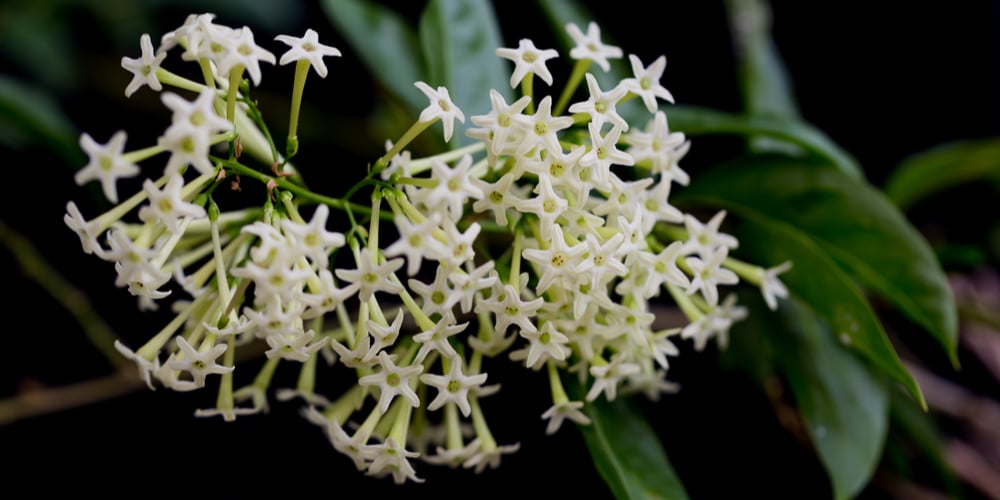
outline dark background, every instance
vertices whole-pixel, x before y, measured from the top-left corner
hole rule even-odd
[[[235,423],[193,418],[193,409],[214,405],[214,390],[188,394],[146,390],[90,406],[0,426],[0,451],[11,460],[0,471],[7,484],[30,483],[36,492],[60,490],[70,479],[88,490],[143,485],[144,490],[191,494],[277,491],[341,496],[350,491],[442,497],[537,495],[544,493],[609,497],[575,428],[567,425],[555,436],[546,436],[540,415],[549,405],[545,377],[506,365],[490,371],[490,382],[502,382],[505,389],[482,404],[500,445],[520,441],[521,450],[481,475],[418,464],[418,475],[428,483],[396,488],[389,479],[366,478],[328,444],[319,430],[297,416],[298,404],[272,401],[271,415],[240,418]],[[998,6],[993,2],[884,2],[802,2],[774,1],[774,37],[791,75],[803,117],[857,157],[873,184],[882,186],[889,172],[905,157],[948,141],[997,135],[1000,130]],[[149,32],[154,39],[180,25],[188,12],[215,11],[221,24],[253,27],[259,43],[280,56],[282,49],[272,35],[316,29],[322,42],[340,47],[345,57],[327,60],[331,75],[324,81],[312,77],[306,89],[307,109],[300,164],[328,164],[332,154],[358,160],[358,169],[380,153],[381,141],[365,140],[325,125],[326,118],[369,115],[374,97],[371,79],[316,5],[290,2],[271,10],[233,2],[65,2],[49,2],[36,37],[63,37],[72,51],[53,54],[66,73],[46,74],[9,47],[0,56],[0,72],[31,83],[57,100],[73,125],[103,143],[117,129],[128,128],[130,148],[154,142],[166,119],[157,95],[144,88],[126,102],[122,93],[131,76],[117,64],[122,56],[137,57],[139,34]],[[672,365],[672,379],[682,384],[683,392],[643,405],[692,498],[761,493],[773,498],[821,498],[829,495],[824,473],[812,453],[783,430],[758,388],[739,374],[721,369],[714,349],[697,354],[687,349]],[[98,313],[135,346],[166,322],[164,313],[139,313],[125,290],[113,288],[113,267],[79,251],[78,238],[61,223],[66,200],[75,200],[88,217],[102,210],[97,190],[76,187],[66,158],[30,141],[5,150],[6,185],[0,203],[3,223],[32,239],[43,258],[88,295]],[[739,111],[741,97],[722,2],[656,2],[618,2],[588,2],[608,39],[647,62],[664,53],[669,60],[663,82],[679,103]],[[72,318],[37,285],[25,279],[9,252],[0,251],[9,288],[0,308],[4,317],[0,393],[4,397],[37,385],[55,386],[109,373],[110,367],[80,334]],[[937,197],[913,213],[918,227],[968,243],[986,243],[999,213],[995,188],[984,182]],[[528,36],[541,48],[557,46],[547,24],[531,2],[498,2],[496,7],[506,47]],[[264,68],[264,86],[256,93],[276,125],[284,121],[291,67]],[[738,151],[731,139],[698,138],[685,165],[697,181],[697,171]],[[0,8],[0,43],[14,36],[11,26],[32,2],[6,0]],[[342,181],[341,175],[305,172],[313,186]],[[283,368],[275,385],[294,385],[295,372]],[[93,5],[116,5],[101,15]]]

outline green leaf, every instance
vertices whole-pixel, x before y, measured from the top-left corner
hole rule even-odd
[[[957,315],[953,298],[943,270],[928,244],[897,208],[878,190],[865,182],[851,177],[829,164],[775,156],[767,156],[734,161],[708,171],[679,195],[677,199],[692,199],[731,209],[741,214],[752,214],[786,224],[819,246],[836,260],[853,278],[893,303],[909,318],[927,330],[943,347],[953,363],[957,364]]]
[[[672,129],[682,131],[691,136],[715,134],[732,134],[769,137],[794,144],[812,155],[826,160],[853,177],[859,179],[863,177],[861,169],[856,160],[848,153],[835,144],[831,139],[818,129],[804,122],[782,118],[759,116],[737,115],[707,108],[691,106],[671,106],[665,110]]]
[[[424,80],[423,64],[417,35],[400,15],[378,3],[366,0],[323,0],[322,5],[329,19],[351,46],[371,73],[393,94],[407,104],[416,113],[427,105],[425,96],[414,87],[414,82]]]
[[[745,110],[752,115],[765,115],[792,118],[798,117],[799,113],[785,66],[771,37],[771,12],[767,2],[763,0],[728,0],[726,4],[738,65],[739,78],[744,101]]]
[[[768,116],[778,118],[799,119],[799,113],[786,69],[771,35],[771,11],[766,0],[727,0],[726,6],[737,64],[737,69],[745,113],[754,116]],[[752,137],[750,141],[751,150],[756,152],[777,151],[796,153],[800,148],[787,142],[767,137]]]
[[[745,207],[734,208],[746,229],[740,241],[742,250],[753,257],[762,265],[771,266],[786,261],[793,261],[793,268],[780,276],[791,295],[810,308],[814,315],[824,320],[833,338],[854,350],[903,386],[924,407],[923,396],[914,378],[902,364],[875,314],[857,286],[818,243],[807,233],[784,221]],[[780,311],[785,302],[779,302]]]
[[[672,467],[661,445],[658,437],[636,406],[627,398],[620,397],[610,404],[603,399],[585,405],[584,411],[591,419],[591,424],[579,426],[597,469],[617,499],[687,499],[687,493]],[[582,401],[585,390],[574,378],[569,386]]]
[[[990,139],[961,141],[940,146],[928,151],[908,158],[892,173],[886,185],[886,193],[896,204],[904,210],[930,195],[966,182],[987,178],[996,179],[1000,174],[1000,137]]]
[[[57,101],[48,94],[25,83],[0,74],[0,143],[6,143],[12,147],[21,147],[31,144],[40,144],[58,153],[69,163],[74,165],[82,163],[83,157],[77,142],[77,129],[64,114]]]
[[[797,298],[782,303],[778,313],[784,326],[770,331],[769,340],[776,354],[774,359],[789,386],[808,433],[831,480],[835,499],[853,498],[868,482],[879,463],[888,429],[889,389],[885,375],[877,372],[839,343],[811,309],[802,306]]]
[[[462,110],[467,122],[473,116],[486,114],[491,110],[490,89],[497,89],[509,103],[512,99],[512,93],[508,82],[510,71],[506,63],[494,53],[502,44],[495,16],[490,3],[476,0],[431,0],[420,19],[420,35],[428,68],[428,85],[447,87],[454,103]],[[456,126],[457,144],[466,139],[460,126]]]

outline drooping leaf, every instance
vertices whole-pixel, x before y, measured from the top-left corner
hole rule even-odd
[[[408,105],[415,113],[427,106],[426,97],[412,84],[424,79],[423,60],[417,35],[404,18],[394,11],[376,2],[365,0],[323,0],[322,5],[327,16],[356,52],[370,72],[393,94]]]
[[[70,164],[75,165],[83,162],[83,156],[77,144],[77,130],[60,108],[57,102],[49,95],[25,83],[0,74],[0,143],[5,143],[11,147],[21,147],[31,144],[42,144],[60,154]]]
[[[825,134],[811,125],[800,121],[774,117],[738,115],[696,106],[671,106],[665,109],[671,128],[691,136],[717,134],[730,134],[769,137],[794,144],[809,154],[826,160],[854,178],[862,178],[862,172],[857,162],[850,154],[839,147]]]
[[[592,421],[590,425],[579,426],[598,471],[617,499],[687,499],[687,494],[662,448],[658,437],[635,405],[624,397],[610,403],[603,400],[585,405],[584,410]],[[581,388],[578,393],[581,398],[584,392]]]
[[[930,195],[963,183],[985,178],[997,179],[1000,175],[1000,138],[962,141],[946,144],[908,158],[893,172],[886,184],[886,193],[898,206],[904,210]]]
[[[853,498],[868,482],[879,463],[888,428],[889,390],[886,376],[867,365],[862,359],[839,343],[814,312],[800,304],[797,296],[782,304],[778,312],[784,327],[771,330],[769,340],[776,354],[774,359],[788,384],[807,431],[831,480],[835,499]]]
[[[871,307],[855,283],[809,234],[784,221],[745,207],[734,208],[746,230],[740,242],[744,250],[762,265],[772,266],[790,260],[794,267],[780,277],[791,293],[816,316],[825,322],[831,336],[871,362],[872,366],[879,369],[904,387],[922,406],[926,405],[921,392],[914,378],[902,364]],[[784,303],[779,303],[780,310]]]
[[[452,100],[462,110],[468,125],[471,116],[486,114],[490,109],[490,88],[497,89],[510,103],[512,94],[508,81],[510,73],[504,62],[495,52],[502,44],[496,19],[490,3],[474,0],[431,0],[420,19],[420,36],[428,69],[427,83],[433,87],[444,86],[448,89]],[[455,143],[460,144],[465,137],[462,125],[456,123]]]
[[[687,499],[687,494],[668,459],[657,435],[636,405],[626,397],[620,397],[610,403],[602,398],[593,403],[585,403],[583,410],[591,420],[591,425],[579,425],[595,466],[617,499]],[[571,398],[583,401],[587,390],[585,386],[575,377],[564,377],[564,382]]]
[[[785,224],[819,246],[860,283],[890,301],[912,320],[927,330],[940,344],[953,362],[957,364],[957,315],[951,292],[941,266],[926,241],[908,222],[900,211],[877,189],[828,164],[776,156],[767,156],[734,161],[710,170],[689,187],[678,194],[679,199],[699,200],[743,214],[751,214]]]

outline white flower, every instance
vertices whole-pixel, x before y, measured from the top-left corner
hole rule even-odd
[[[716,337],[720,347],[725,348],[728,344],[728,332],[733,323],[746,317],[747,313],[746,307],[736,305],[736,298],[735,294],[729,294],[723,302],[698,319],[683,328],[681,332],[681,338],[693,338],[695,342],[695,350],[702,351],[710,338]]]
[[[690,295],[699,289],[710,307],[718,305],[718,285],[732,285],[738,283],[739,279],[735,272],[720,266],[728,254],[728,248],[719,246],[706,260],[696,257],[689,257],[685,260],[694,275],[686,291]]]
[[[451,345],[448,339],[452,336],[465,330],[469,323],[455,324],[455,320],[454,315],[448,314],[439,319],[431,329],[422,332],[413,336],[413,341],[420,343],[421,346],[416,356],[416,362],[422,362],[432,350],[436,350],[443,356],[453,359],[458,358],[458,353]]]
[[[449,273],[446,267],[439,265],[436,270],[434,281],[430,284],[426,284],[416,279],[408,280],[409,288],[422,298],[421,310],[429,316],[435,313],[445,316],[453,313],[453,307],[460,300],[461,296],[455,293],[449,283]]]
[[[163,224],[172,233],[178,233],[180,229],[180,221],[181,217],[202,218],[207,216],[203,207],[184,201],[181,196],[181,190],[184,184],[184,178],[179,174],[175,174],[170,177],[162,190],[158,189],[153,182],[148,179],[144,181],[143,187],[149,199],[149,204],[141,208],[139,212],[140,219],[147,222],[155,219]]]
[[[317,317],[334,310],[337,306],[350,297],[361,287],[357,284],[353,284],[342,288],[337,287],[334,281],[332,272],[327,269],[321,269],[318,274],[318,278],[320,283],[319,290],[313,293],[306,293],[299,296],[299,300],[308,307],[302,314],[302,319],[309,319]]]
[[[600,286],[617,276],[624,276],[627,272],[627,268],[616,255],[620,252],[620,249],[623,245],[624,235],[620,232],[602,242],[593,234],[587,234],[585,242],[587,249],[587,256],[573,271],[580,276],[581,281],[589,279],[591,290],[595,290]]]
[[[316,208],[309,223],[297,223],[289,219],[282,219],[280,223],[282,229],[286,235],[290,235],[296,240],[293,244],[311,260],[315,268],[324,269],[329,265],[329,252],[344,245],[345,239],[341,233],[327,231],[325,227],[329,216],[329,209],[327,205],[321,203]]]
[[[403,323],[404,315],[403,309],[400,309],[393,321],[391,325],[383,325],[372,320],[368,320],[367,324],[369,334],[374,338],[375,342],[368,352],[367,356],[373,358],[382,349],[392,346],[398,337]]]
[[[476,311],[484,310],[495,313],[495,335],[502,337],[511,324],[517,325],[521,331],[533,332],[537,329],[532,320],[545,301],[541,297],[526,301],[522,300],[518,291],[509,284],[504,284],[502,293],[497,296],[479,301],[476,307]]]
[[[437,119],[441,119],[444,130],[444,141],[449,142],[454,129],[454,120],[457,119],[464,123],[465,119],[464,115],[460,109],[454,104],[446,87],[439,86],[436,91],[427,84],[421,81],[417,81],[414,85],[431,100],[429,106],[422,111],[419,117],[419,121],[423,123],[430,123]]]
[[[367,474],[376,477],[380,477],[391,474],[396,484],[402,484],[408,479],[421,484],[424,480],[415,476],[415,471],[408,459],[418,457],[419,453],[409,451],[399,444],[390,436],[380,445],[364,445],[365,451],[370,457],[372,461],[368,468]]]
[[[381,390],[378,405],[379,411],[384,414],[388,409],[394,397],[401,396],[413,407],[418,407],[420,403],[417,395],[410,386],[410,380],[420,374],[423,370],[423,365],[418,364],[399,367],[393,362],[389,355],[383,351],[379,353],[378,359],[382,369],[377,373],[361,377],[357,382],[362,385],[375,385]]]
[[[507,210],[514,207],[522,200],[514,193],[513,184],[515,178],[513,174],[508,172],[492,183],[474,177],[470,181],[483,192],[483,196],[473,203],[473,210],[478,213],[490,210],[494,213],[494,219],[497,224],[504,226],[508,224]]]
[[[675,181],[682,185],[688,185],[690,179],[688,174],[680,168],[679,162],[686,154],[690,146],[690,142],[685,140],[684,132],[670,132],[665,112],[657,111],[645,131],[634,130],[624,137],[623,141],[631,146],[627,151],[634,159],[637,164],[649,164],[652,174],[663,174],[663,180],[670,181]]]
[[[511,445],[498,446],[494,445],[488,448],[482,447],[463,462],[462,465],[465,468],[474,468],[475,473],[479,474],[488,466],[495,469],[499,466],[502,455],[516,452],[519,448],[519,442]]]
[[[592,421],[580,410],[584,403],[580,401],[566,401],[554,404],[542,414],[541,418],[550,420],[546,428],[546,433],[551,435],[558,431],[565,419],[569,419],[581,425],[589,425]]]
[[[777,298],[787,298],[789,293],[784,284],[778,279],[778,275],[791,269],[792,265],[792,261],[786,261],[780,265],[764,270],[760,286],[764,299],[768,306],[772,311],[777,309]]]
[[[255,43],[253,33],[248,27],[244,26],[231,41],[231,49],[227,51],[223,57],[216,61],[220,75],[227,75],[235,66],[243,66],[255,85],[259,85],[261,78],[260,62],[275,63],[275,56],[270,52],[260,47]]]
[[[489,114],[473,116],[471,120],[474,124],[488,129],[490,151],[495,155],[501,154],[509,143],[515,140],[523,132],[519,126],[516,117],[520,116],[532,99],[528,96],[523,96],[509,106],[502,95],[494,89],[490,89],[490,97],[492,108]]]
[[[470,181],[469,169],[472,165],[472,155],[464,155],[458,163],[452,167],[437,158],[431,158],[431,179],[437,180],[437,184],[434,188],[421,190],[419,200],[429,207],[444,206],[446,214],[454,221],[460,220],[463,214],[465,202],[468,198],[480,199],[483,195],[483,191]]]
[[[115,349],[125,357],[130,360],[136,363],[140,378],[146,383],[150,390],[156,390],[151,381],[151,374],[157,372],[160,368],[159,358],[155,358],[151,360],[140,356],[127,347],[119,340],[115,340],[114,345]]]
[[[541,175],[533,191],[537,196],[516,202],[516,209],[522,212],[535,214],[539,218],[540,234],[543,239],[551,238],[552,228],[557,225],[556,220],[568,207],[568,201],[560,196],[554,189],[550,178],[546,175]]]
[[[140,42],[142,53],[140,57],[135,59],[124,57],[121,60],[121,66],[125,69],[132,73],[133,77],[125,90],[126,97],[130,97],[135,92],[145,84],[155,91],[162,91],[162,86],[157,77],[156,73],[166,56],[165,51],[155,55],[149,34],[144,34],[140,37]]]
[[[600,28],[595,22],[591,21],[588,26],[587,34],[585,36],[575,24],[570,23],[566,25],[566,29],[576,45],[570,52],[570,57],[574,59],[589,59],[596,63],[606,72],[610,70],[609,58],[618,58],[622,57],[623,53],[619,47],[606,45],[600,40]]]
[[[275,40],[285,43],[291,47],[279,60],[279,64],[284,65],[294,61],[306,59],[321,78],[326,78],[328,71],[322,59],[325,56],[341,56],[341,51],[331,46],[327,46],[319,43],[317,31],[308,28],[304,36],[300,38],[284,35],[275,36]]]
[[[683,243],[679,241],[675,241],[655,255],[648,252],[639,252],[637,259],[648,271],[647,277],[643,285],[642,293],[644,298],[648,298],[658,295],[660,287],[663,283],[667,283],[686,288],[690,283],[689,278],[677,267],[677,261],[681,254]]]
[[[545,250],[537,249],[526,249],[521,252],[525,259],[536,264],[541,273],[539,277],[535,291],[540,294],[545,292],[554,282],[562,284],[564,280],[574,282],[577,275],[575,270],[586,249],[586,245],[576,244],[571,246],[567,243],[561,226],[554,223],[551,227],[551,237]]]
[[[164,105],[172,111],[171,123],[173,127],[182,124],[204,132],[207,137],[217,133],[233,130],[233,124],[216,113],[214,106],[217,96],[214,90],[207,88],[199,93],[194,101],[189,101],[176,94],[169,92],[163,93],[161,99]]]
[[[358,267],[356,270],[336,269],[335,273],[337,277],[349,283],[359,285],[359,297],[362,302],[367,302],[377,290],[389,293],[396,294],[403,291],[403,287],[395,280],[390,279],[390,275],[403,266],[404,260],[400,258],[392,259],[377,265],[367,246],[361,250],[357,262]]]
[[[545,96],[540,102],[535,114],[528,116],[519,114],[513,117],[526,131],[519,146],[515,149],[518,156],[524,155],[539,145],[552,152],[562,152],[562,148],[559,142],[557,132],[573,126],[573,118],[568,116],[552,117],[551,112],[551,96]]]
[[[585,113],[591,115],[591,121],[599,130],[606,121],[624,130],[628,130],[628,124],[617,112],[616,105],[629,91],[622,83],[607,92],[602,91],[596,79],[591,73],[586,73],[586,79],[590,97],[586,101],[575,103],[568,108],[570,113]]]
[[[266,340],[271,349],[265,352],[266,358],[271,359],[277,357],[284,359],[305,362],[316,352],[326,344],[330,337],[324,337],[311,344],[309,343],[315,336],[314,330],[309,330],[305,332],[299,331],[295,333],[274,334],[266,336]]]
[[[100,180],[105,197],[112,203],[118,203],[118,198],[115,181],[121,177],[132,177],[139,173],[140,167],[124,159],[123,154],[127,136],[125,131],[118,131],[111,138],[107,144],[102,146],[95,141],[86,132],[81,135],[79,141],[80,146],[88,156],[89,160],[86,166],[76,173],[74,179],[78,185],[84,185],[88,180]]]
[[[511,353],[511,358],[517,360],[523,357],[526,367],[537,370],[549,359],[553,359],[564,362],[571,351],[567,345],[569,338],[555,329],[555,324],[551,321],[546,321],[541,328],[534,332],[526,331],[521,331],[520,335],[529,340],[529,345],[519,353],[526,351],[521,354]]]
[[[661,85],[659,81],[664,71],[666,64],[666,58],[662,55],[647,67],[643,67],[641,60],[635,55],[630,54],[629,57],[634,74],[634,78],[628,78],[622,81],[628,90],[641,97],[646,107],[650,113],[655,113],[657,109],[656,97],[674,103],[673,95]]]
[[[703,224],[689,214],[685,214],[684,224],[689,235],[682,253],[686,254],[697,253],[703,258],[707,258],[714,252],[716,247],[724,247],[730,249],[738,248],[738,240],[731,235],[718,232],[722,222],[726,214],[726,210],[720,210],[708,223]]]
[[[219,365],[215,360],[229,348],[226,344],[217,344],[202,352],[194,349],[182,336],[177,336],[176,341],[182,357],[177,357],[167,362],[166,366],[172,369],[189,372],[196,387],[203,387],[207,376],[211,374],[222,374],[232,372],[235,368]]]
[[[551,86],[553,78],[545,64],[546,60],[558,57],[558,53],[555,49],[538,50],[530,39],[520,39],[518,49],[504,48],[496,48],[496,55],[515,62],[515,69],[511,75],[510,84],[513,89],[527,74],[534,74]]]
[[[100,224],[98,220],[87,221],[83,216],[79,209],[74,202],[70,201],[66,206],[67,213],[64,216],[64,223],[77,234],[80,240],[83,251],[87,254],[96,253],[100,254],[103,253],[103,249],[97,239],[101,230]]]
[[[455,403],[459,408],[464,416],[468,417],[471,412],[471,406],[468,400],[469,390],[477,388],[487,380],[487,374],[483,373],[468,376],[462,373],[462,360],[459,356],[451,359],[451,366],[448,375],[422,374],[419,379],[427,385],[435,387],[438,391],[437,396],[427,406],[427,410],[436,410],[448,402]]]
[[[459,297],[459,302],[463,313],[467,313],[472,310],[472,303],[475,298],[478,291],[482,289],[492,287],[498,278],[494,275],[490,274],[494,267],[494,262],[491,260],[487,260],[480,266],[467,272],[463,272],[459,270],[454,270],[449,274],[449,278],[454,286],[454,291]]]
[[[612,357],[611,361],[606,364],[598,366],[596,365],[590,367],[590,374],[595,377],[594,382],[587,394],[585,398],[588,402],[593,402],[603,391],[608,401],[612,401],[616,398],[617,392],[617,387],[623,378],[638,374],[641,370],[638,364],[626,361],[626,352],[621,352]]]
[[[406,215],[399,214],[395,215],[393,220],[399,233],[399,238],[384,250],[384,256],[391,257],[405,254],[407,263],[407,274],[413,276],[418,272],[424,259],[439,260],[445,256],[446,248],[442,242],[433,237],[434,230],[440,230],[441,215],[437,212],[432,212],[420,223],[412,223]]]
[[[580,160],[579,164],[590,169],[593,181],[599,189],[608,190],[611,174],[610,165],[632,166],[636,162],[629,154],[618,149],[617,144],[624,129],[616,125],[605,135],[601,136],[600,127],[591,122],[588,126],[591,139],[592,147]]]

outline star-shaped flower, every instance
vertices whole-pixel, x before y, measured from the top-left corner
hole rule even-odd
[[[132,177],[139,173],[140,168],[123,157],[124,149],[127,136],[125,131],[118,131],[111,138],[108,143],[102,146],[86,133],[82,134],[79,141],[80,147],[87,153],[89,160],[86,166],[77,172],[74,179],[78,185],[82,185],[88,181],[96,179],[100,181],[106,198],[113,203],[119,202],[115,183],[118,178],[125,177]]]
[[[452,136],[454,128],[454,120],[457,119],[464,124],[465,119],[464,115],[460,109],[454,104],[446,87],[440,86],[435,90],[427,84],[421,81],[414,83],[417,88],[429,98],[430,102],[429,106],[422,111],[419,117],[419,121],[423,123],[430,123],[437,119],[441,119],[444,130],[444,139],[447,143]]]
[[[510,80],[511,88],[516,87],[529,73],[534,74],[551,86],[553,78],[545,64],[546,60],[558,57],[558,53],[555,49],[538,50],[530,39],[520,39],[518,49],[504,48],[496,48],[496,55],[515,62],[515,68]]]
[[[581,425],[589,425],[592,421],[580,410],[584,403],[580,401],[563,401],[565,402],[555,404],[543,413],[541,418],[549,420],[546,430],[546,434],[554,434],[561,426],[563,422],[567,418]]]
[[[294,61],[307,60],[321,78],[326,78],[328,71],[322,58],[326,56],[341,56],[341,52],[336,48],[319,43],[317,31],[308,28],[304,36],[300,38],[284,35],[277,35],[274,39],[292,47],[280,57],[279,64],[284,65]]]
[[[382,369],[377,373],[361,377],[358,382],[362,385],[374,385],[379,387],[380,391],[378,406],[380,412],[385,413],[388,409],[394,397],[398,395],[403,397],[412,407],[418,407],[420,403],[417,395],[410,386],[410,379],[420,374],[423,370],[423,365],[418,364],[401,367],[397,366],[385,351],[380,351],[378,358]]]
[[[450,402],[455,403],[459,408],[464,416],[468,417],[471,412],[471,406],[468,400],[468,395],[470,388],[476,388],[482,385],[487,379],[487,374],[481,373],[469,376],[465,375],[462,370],[462,360],[459,356],[451,359],[451,366],[447,375],[424,374],[419,377],[421,381],[438,389],[437,396],[427,406],[427,410],[435,410]]]
[[[177,336],[176,341],[182,355],[182,359],[175,358],[165,364],[170,368],[190,372],[196,387],[203,387],[207,376],[211,374],[222,374],[232,372],[235,368],[219,365],[215,360],[229,348],[226,344],[217,344],[202,353],[195,349],[181,336]]]
[[[184,178],[179,174],[172,174],[162,190],[158,189],[153,182],[148,179],[144,182],[143,187],[149,199],[149,204],[141,208],[139,212],[140,219],[144,221],[157,220],[164,224],[171,233],[176,233],[180,231],[180,221],[181,217],[203,218],[207,215],[203,207],[182,200],[181,190],[184,185]]]
[[[132,79],[125,90],[126,97],[129,97],[145,84],[155,91],[162,91],[162,86],[157,77],[156,73],[166,56],[166,51],[154,55],[154,51],[149,34],[143,34],[140,39],[142,53],[140,57],[135,59],[126,57],[121,58],[121,66],[133,74]]]
[[[606,45],[600,40],[600,28],[595,22],[591,21],[588,26],[587,34],[585,36],[575,24],[570,23],[566,25],[566,30],[576,45],[570,52],[570,57],[574,59],[589,59],[596,63],[606,72],[610,70],[609,58],[618,58],[622,57],[623,53],[619,47]]]
[[[630,54],[629,57],[634,74],[634,78],[627,78],[621,82],[628,90],[640,97],[650,113],[655,113],[657,109],[656,97],[674,103],[673,95],[661,85],[659,81],[664,71],[666,64],[666,58],[662,55],[647,67],[643,67],[641,60],[635,55]]]

